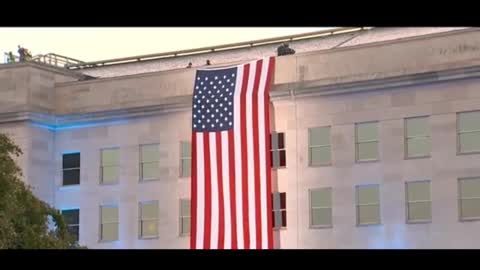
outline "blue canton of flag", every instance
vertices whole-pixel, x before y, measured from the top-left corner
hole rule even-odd
[[[228,69],[214,70],[202,70],[198,71],[195,83],[195,87],[193,99],[193,131],[198,132],[202,132],[207,131],[211,132],[228,130],[233,128],[234,110],[234,97],[237,67]]]

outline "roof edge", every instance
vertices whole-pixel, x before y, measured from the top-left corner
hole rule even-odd
[[[292,35],[263,39],[234,43],[190,49],[166,52],[160,53],[140,55],[118,58],[86,62],[81,64],[68,65],[67,68],[72,69],[85,69],[93,67],[99,67],[136,62],[147,61],[178,57],[182,56],[202,54],[206,53],[232,50],[244,48],[260,46],[285,42],[287,41],[300,40],[347,33],[361,31],[368,31],[373,27],[339,27],[328,30],[318,31]]]
[[[24,62],[12,63],[0,65],[0,70],[3,69],[10,69],[24,67],[32,67],[51,72],[68,76],[82,80],[95,78],[95,77],[88,75],[82,73],[77,71],[54,66],[38,62],[31,61],[28,61]]]

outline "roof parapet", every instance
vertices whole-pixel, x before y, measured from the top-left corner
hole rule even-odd
[[[271,44],[281,43],[290,41],[308,39],[347,33],[368,30],[373,27],[342,27],[329,30],[319,31],[299,34],[279,37],[242,42],[223,45],[212,46],[193,49],[181,50],[161,53],[142,55],[97,61],[77,63],[75,64],[67,64],[65,67],[69,69],[80,69],[87,68],[110,65],[121,64],[161,59],[178,57],[180,56],[195,55],[214,52],[225,51],[243,48],[253,47]]]

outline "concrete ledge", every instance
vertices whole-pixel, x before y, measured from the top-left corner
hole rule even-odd
[[[36,68],[50,72],[63,75],[68,76],[79,79],[92,78],[91,76],[86,75],[79,72],[49,65],[38,62],[29,61],[27,62],[20,62],[16,63],[4,64],[0,65],[0,71],[8,69],[13,69],[27,67],[31,67]]]
[[[277,57],[274,78],[274,88],[272,94],[286,85],[289,90],[310,89],[324,93],[334,91],[329,87],[344,88],[359,88],[362,84],[374,83],[373,89],[384,84],[393,84],[387,80],[399,77],[401,81],[417,80],[424,81],[435,81],[424,76],[437,76],[428,73],[480,65],[480,32],[478,28],[468,29],[424,36],[407,38],[400,41],[392,41],[320,51]],[[57,114],[73,114],[78,113],[107,111],[119,109],[151,106],[164,103],[165,99],[174,97],[191,95],[195,76],[195,69],[184,69],[138,75],[133,75],[80,82],[68,82],[55,84],[55,108]],[[401,77],[402,76],[415,76],[422,73],[425,78]],[[409,85],[402,83],[397,86]]]
[[[307,84],[297,83],[281,85],[276,86],[270,96],[272,100],[276,100],[288,97],[292,95],[299,97],[316,96],[342,94],[376,90],[380,90],[426,84],[444,82],[461,79],[472,79],[480,77],[480,64],[479,66],[432,72],[428,72],[417,74],[392,77],[381,79],[366,80],[350,83],[343,83],[337,84],[316,86],[314,81]]]
[[[272,101],[287,99],[292,96],[303,97],[352,93],[436,83],[462,79],[471,79],[480,77],[480,31],[476,28],[405,39],[397,42],[383,42],[330,50],[278,57],[276,62],[273,86],[270,94]],[[149,116],[179,111],[190,111],[195,69],[185,69],[86,81],[73,81],[53,82],[54,78],[42,79],[42,73],[31,77],[32,83],[22,87],[26,89],[21,97],[16,85],[5,87],[4,96],[15,103],[0,115],[0,122],[23,121],[27,120],[57,128],[78,123],[88,123]],[[3,69],[28,66],[77,76],[77,73],[37,63],[28,62],[2,66]],[[5,85],[14,82],[30,81],[28,72],[16,78],[8,71],[5,76]],[[42,88],[49,88],[52,95],[38,95]],[[32,88],[37,92],[31,93]]]
[[[287,84],[274,86],[270,95],[272,102],[288,99],[293,96],[298,97],[304,97],[328,95],[344,94],[368,91],[391,89],[410,86],[426,84],[432,84],[445,82],[462,79],[471,79],[480,78],[480,65],[471,67],[409,75],[387,78],[361,81],[350,83],[337,84],[317,86],[313,83],[308,87],[302,87],[301,83],[293,84]],[[94,112],[79,113],[55,115],[37,110],[31,107],[29,109],[17,112],[0,113],[0,123],[14,122],[19,121],[31,121],[40,125],[53,129],[58,129],[77,124],[94,123],[122,120],[141,117],[146,117],[181,111],[191,111],[192,95],[184,95],[175,97],[165,98],[162,104],[135,107]]]

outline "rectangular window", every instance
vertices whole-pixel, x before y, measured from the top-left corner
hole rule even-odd
[[[275,169],[283,167],[286,167],[286,160],[285,139],[285,133],[275,133],[275,132],[271,134],[271,167]]]
[[[119,215],[117,206],[101,206],[100,210],[101,214],[100,239],[102,241],[113,241],[118,240],[119,224]]]
[[[101,149],[101,184],[113,184],[118,182],[119,174],[119,148],[112,148],[108,149]]]
[[[323,166],[331,164],[331,155],[330,132],[330,127],[318,127],[314,128],[310,128],[308,133],[309,135],[308,139],[309,147],[309,166]]]
[[[191,204],[191,200],[189,199],[180,199],[180,235],[182,236],[186,236],[190,235],[191,215],[190,208]]]
[[[80,153],[70,153],[68,154],[63,154],[62,159],[62,167],[63,177],[62,185],[64,186],[75,185],[79,185],[80,183]]]
[[[181,142],[180,161],[180,177],[190,177],[191,175],[191,143],[189,142]]]
[[[458,113],[457,117],[458,125],[457,123],[458,131],[458,153],[473,153],[480,152],[480,111],[475,111],[473,112],[466,112]]]
[[[480,219],[480,177],[478,178],[469,178],[459,179],[459,212],[460,220],[475,220]]]
[[[405,119],[405,125],[406,133],[405,131],[406,154],[406,158],[412,158],[429,157],[431,152],[430,131],[428,120],[428,117],[416,117]]]
[[[431,222],[431,208],[430,181],[416,181],[414,182],[406,182],[407,216],[407,222],[410,223]]]
[[[286,215],[286,193],[284,192],[274,192],[272,196],[273,198],[273,219],[273,223],[274,229],[277,229],[286,228],[287,224]]]
[[[357,225],[367,225],[380,224],[380,206],[379,189],[379,185],[364,185],[362,186],[357,186],[356,191]]]
[[[147,145],[140,145],[140,156],[141,180],[144,181],[155,180],[159,179],[160,175],[159,164],[159,144],[151,144]]]
[[[79,218],[79,209],[71,209],[67,210],[62,210],[61,213],[64,219],[68,231],[75,239],[77,242],[79,239],[79,225],[80,227]]]
[[[310,225],[312,228],[331,227],[332,225],[332,188],[319,188],[317,189],[310,189]]]
[[[140,215],[139,224],[139,229],[140,238],[154,238],[158,236],[158,215],[159,217],[158,201],[151,201],[149,202],[143,202],[139,203],[139,211]]]
[[[355,125],[356,131],[356,160],[361,162],[364,161],[375,161],[379,159],[378,150],[379,137],[378,134],[378,122],[367,122],[365,123],[358,123]]]

